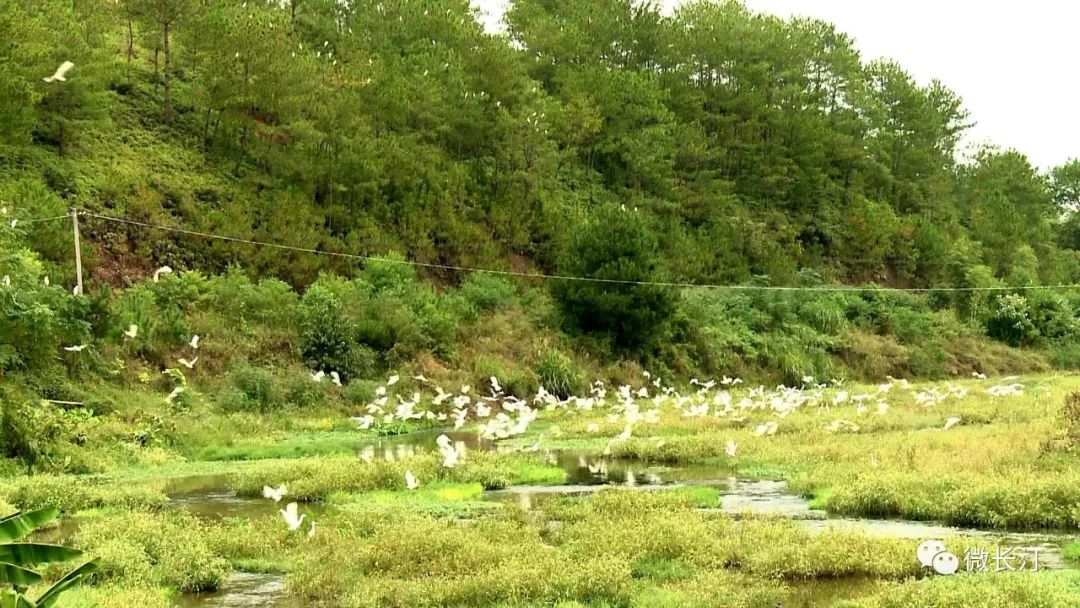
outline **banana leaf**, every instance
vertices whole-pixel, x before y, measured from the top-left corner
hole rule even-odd
[[[38,528],[56,518],[60,512],[56,509],[52,508],[26,513],[19,512],[0,520],[0,542],[9,542],[16,541],[26,536]]]
[[[4,562],[26,566],[31,565],[68,561],[82,555],[81,551],[61,546],[47,544],[29,543],[7,543],[0,545],[0,562]]]
[[[0,583],[17,587],[27,587],[39,583],[42,579],[41,575],[31,570],[10,563],[0,562]]]
[[[37,604],[22,594],[11,591],[0,593],[0,608],[38,608]]]
[[[97,568],[96,562],[91,561],[83,564],[67,574],[41,595],[30,608],[52,608],[58,600],[60,595],[65,591],[74,586],[79,584],[93,573]]]

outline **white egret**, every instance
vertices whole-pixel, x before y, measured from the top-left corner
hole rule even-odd
[[[415,490],[419,488],[419,484],[414,474],[410,470],[406,470],[405,472],[406,488],[409,490]]]
[[[314,537],[316,529],[316,523],[313,519],[310,523],[310,527],[306,537],[310,539]]]
[[[127,329],[123,331],[123,335],[128,339],[133,339],[137,337],[138,333],[138,326],[135,324],[130,324]]]
[[[287,493],[287,486],[283,484],[276,488],[269,486],[264,486],[262,491],[263,497],[279,503]]]
[[[297,503],[293,502],[288,504],[286,508],[281,510],[280,511],[285,521],[289,531],[295,531],[300,528],[306,515],[298,514],[298,507]]]
[[[725,448],[725,452],[728,457],[733,458],[737,455],[737,444],[732,440],[728,438]]]
[[[189,370],[193,369],[195,365],[199,358],[200,357],[196,357],[190,361],[184,358],[178,358],[178,362]]]
[[[193,349],[199,349],[200,335],[193,335],[189,342],[189,346]]]
[[[337,371],[331,371],[330,374],[331,380],[336,386],[341,387],[342,383],[340,376]]]
[[[62,82],[66,81],[66,75],[75,65],[70,61],[64,61],[58,68],[54,74],[43,79],[45,83]]]
[[[88,345],[84,344],[79,345],[64,347],[63,349],[68,352],[72,352],[76,353],[81,352],[86,349]]]
[[[155,283],[160,281],[161,276],[165,274],[170,274],[174,272],[172,268],[168,266],[163,266],[154,271],[153,276],[153,280]]]
[[[311,379],[315,382],[321,382],[325,377],[325,372],[319,369],[319,371],[311,373]]]
[[[392,386],[396,384],[400,379],[401,378],[397,375],[393,375],[388,378],[386,386]]]
[[[954,427],[960,423],[962,419],[958,417],[951,417],[947,419],[947,420],[943,430],[949,430]]]
[[[13,219],[12,221],[11,219],[10,226],[13,230],[14,229],[17,227],[18,223],[18,219]]]
[[[174,400],[182,394],[185,390],[184,386],[179,386],[175,388],[165,399],[167,403],[172,404]]]
[[[756,427],[755,432],[757,436],[773,435],[777,432],[778,426],[776,422],[772,421],[768,421]]]

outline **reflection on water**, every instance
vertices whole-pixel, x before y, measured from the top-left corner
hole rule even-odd
[[[790,591],[783,604],[783,608],[819,608],[823,606],[831,606],[839,602],[847,600],[855,600],[861,597],[869,595],[882,588],[886,584],[876,580],[867,578],[844,578],[840,579],[816,579],[789,583]]]
[[[728,480],[728,485],[721,498],[721,509],[724,513],[734,515],[747,513],[755,515],[773,515],[798,518],[821,518],[826,516],[824,512],[811,509],[807,500],[801,496],[791,493],[786,482],[782,481],[734,479]]]
[[[170,481],[165,490],[170,498],[168,508],[183,509],[201,518],[215,520],[237,517],[244,518],[255,518],[277,513],[284,505],[259,497],[241,497],[227,488],[229,479],[228,475],[210,475],[183,478]],[[305,505],[305,511],[314,515],[322,514],[326,508],[317,504]]]
[[[268,574],[235,573],[224,583],[219,591],[213,593],[184,595],[179,597],[175,604],[176,608],[298,608],[300,603],[285,596],[284,583],[282,575]]]

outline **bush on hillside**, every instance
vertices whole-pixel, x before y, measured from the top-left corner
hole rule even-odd
[[[642,352],[654,347],[666,330],[678,300],[678,293],[670,288],[646,285],[575,281],[551,281],[552,293],[562,312],[569,328],[577,332],[605,337],[618,349],[633,352]],[[657,242],[637,214],[609,208],[595,217],[586,227],[577,231],[560,259],[559,270],[562,275],[616,281],[657,281],[663,278],[658,268]]]

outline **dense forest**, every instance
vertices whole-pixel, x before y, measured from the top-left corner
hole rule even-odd
[[[943,82],[919,83],[894,62],[862,59],[850,38],[826,22],[756,14],[737,2],[693,1],[666,17],[650,3],[627,0],[518,0],[506,16],[506,34],[486,34],[466,0],[277,0],[2,0],[0,15],[0,274],[7,275],[0,332],[0,375],[19,377],[17,395],[62,396],[82,389],[48,387],[47,370],[107,377],[115,356],[163,365],[195,330],[233,335],[218,365],[238,377],[284,364],[331,370],[358,381],[400,366],[471,377],[500,373],[520,393],[543,384],[570,387],[636,363],[677,375],[739,373],[795,382],[803,376],[961,375],[980,370],[1014,371],[1080,364],[1076,291],[1029,287],[1080,283],[1080,162],[1041,172],[1019,151],[984,148],[962,159],[958,142],[975,119]],[[925,288],[929,291],[774,292],[577,282],[469,274],[448,267],[679,284]],[[87,294],[75,297],[70,220],[40,221],[79,208]],[[389,258],[388,263],[209,239],[152,225],[320,251]],[[120,334],[138,324],[146,341],[135,347]],[[59,347],[84,342],[94,346],[79,359]],[[75,65],[61,80],[42,81],[67,60]],[[166,264],[177,272],[158,282],[147,279]]]

